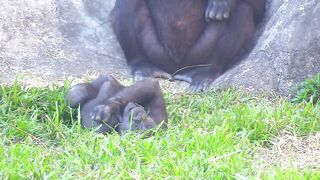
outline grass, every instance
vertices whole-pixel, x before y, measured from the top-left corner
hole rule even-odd
[[[294,102],[309,102],[318,103],[320,99],[320,72],[313,77],[309,79],[306,80],[299,85],[298,84],[296,96],[291,100]]]
[[[63,99],[64,94],[68,89],[68,84],[64,87],[32,88],[26,88],[17,83],[10,87],[4,86],[0,87],[0,179],[118,179],[238,179],[246,178],[279,179],[316,179],[320,177],[320,169],[285,169],[275,166],[261,171],[257,171],[254,155],[257,148],[270,146],[270,140],[285,130],[299,136],[320,132],[320,105],[312,102],[293,103],[283,98],[272,95],[249,95],[241,91],[232,89],[206,93],[175,95],[165,92],[165,97],[169,114],[169,128],[165,130],[158,130],[151,138],[144,138],[141,134],[131,133],[120,136],[116,133],[108,135],[98,135],[91,131],[82,129],[77,118],[72,116],[73,112],[68,108]]]

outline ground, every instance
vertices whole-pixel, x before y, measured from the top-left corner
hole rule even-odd
[[[18,84],[7,87],[1,86],[0,121],[0,178],[41,178],[90,179],[119,178],[150,179],[165,178],[174,179],[187,177],[191,179],[228,178],[245,179],[249,178],[278,179],[317,179],[320,175],[319,149],[320,115],[320,105],[309,103],[300,103],[294,104],[282,97],[274,95],[251,95],[243,91],[229,89],[221,91],[191,94],[183,92],[174,93],[164,90],[165,98],[169,114],[169,121],[168,130],[155,129],[155,135],[146,138],[144,134],[133,132],[121,136],[116,133],[105,135],[95,134],[93,130],[85,130],[80,127],[79,120],[75,116],[71,116],[72,112],[65,103],[63,97],[68,88],[68,82],[64,87],[36,88],[27,88]]]
[[[82,130],[63,102],[63,96],[68,87],[63,88],[65,81],[73,84],[93,79],[100,74],[111,74],[125,84],[132,83],[124,58],[107,21],[108,15],[114,1],[87,1],[73,0],[41,1],[20,0],[16,1],[5,1],[0,8],[0,89],[0,178],[34,177],[99,178],[116,176],[139,179],[150,177],[183,177],[188,176],[192,179],[210,177],[225,177],[234,178],[259,177],[288,179],[288,177],[299,178],[316,178],[320,176],[319,113],[319,106],[309,103],[293,104],[283,97],[265,96],[261,94],[255,96],[236,90],[228,90],[194,94],[185,92],[178,83],[161,82],[168,107],[170,127],[166,130],[159,130],[154,137],[147,138],[135,133],[130,133],[122,137],[115,133],[107,136],[96,135],[91,131]],[[18,79],[18,84],[13,83]]]

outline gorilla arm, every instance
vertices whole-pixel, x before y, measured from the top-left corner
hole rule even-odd
[[[149,111],[149,116],[154,120],[156,124],[160,124],[163,120],[165,122],[164,126],[166,127],[167,119],[167,113],[163,95],[160,88],[158,81],[154,79],[145,79],[123,89],[114,96],[115,97],[110,98],[107,104],[110,110],[110,117],[114,113],[116,113],[125,108],[126,105],[131,102],[139,104]]]

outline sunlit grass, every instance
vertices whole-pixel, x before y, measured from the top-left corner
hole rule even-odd
[[[68,88],[68,83],[63,87],[37,88],[25,88],[17,83],[9,87],[0,87],[0,178],[18,179],[23,178],[49,178],[56,179],[65,178],[70,179],[79,178],[90,179],[95,178],[102,179],[125,178],[148,179],[169,178],[173,179],[180,178],[194,179],[237,178],[260,177],[264,179],[319,178],[319,171],[310,169],[302,170],[294,169],[289,171],[276,167],[260,172],[255,172],[253,154],[256,147],[267,147],[270,140],[284,130],[299,135],[307,135],[311,133],[320,131],[320,110],[319,105],[312,103],[302,103],[294,104],[283,98],[272,95],[250,95],[238,90],[228,90],[195,94],[175,95],[165,92],[165,97],[169,114],[169,129],[157,131],[154,136],[147,138],[135,133],[130,133],[120,136],[116,133],[108,135],[98,135],[91,131],[82,129],[77,118],[72,116],[73,112],[68,107],[63,98]]]

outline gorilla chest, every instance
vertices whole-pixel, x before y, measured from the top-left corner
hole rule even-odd
[[[205,20],[204,15],[207,2],[206,0],[148,0],[148,7],[150,11],[157,35],[159,39],[167,51],[175,58],[182,58],[190,49],[199,37],[203,31],[205,27]]]

